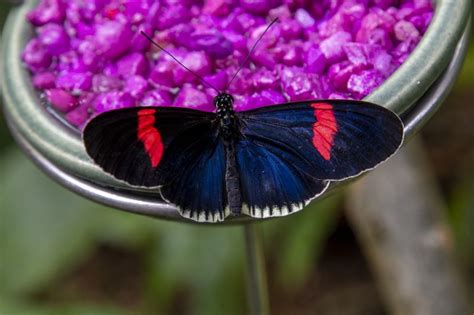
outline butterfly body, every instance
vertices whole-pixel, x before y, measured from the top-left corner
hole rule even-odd
[[[227,199],[229,203],[229,209],[232,214],[240,214],[242,206],[240,187],[240,180],[236,160],[236,156],[235,143],[238,139],[240,135],[239,128],[239,122],[233,107],[233,98],[230,94],[224,93],[219,93],[214,100],[214,104],[216,108],[216,116],[219,122],[219,134],[222,138],[224,143],[226,160],[226,169],[225,176]]]

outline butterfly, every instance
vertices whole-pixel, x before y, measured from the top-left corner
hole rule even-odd
[[[297,212],[327,189],[330,181],[339,181],[357,176],[373,168],[393,155],[403,143],[404,129],[402,121],[395,113],[381,106],[362,101],[316,100],[269,106],[246,111],[236,112],[233,107],[234,99],[230,94],[217,90],[217,95],[214,99],[215,113],[175,107],[141,107],[116,110],[100,114],[88,122],[83,132],[83,139],[87,153],[104,171],[132,186],[155,189],[166,202],[175,205],[181,216],[200,222],[220,222],[230,215],[244,214],[258,218],[282,216]],[[148,36],[142,33],[154,44],[206,84],[203,79],[185,66]],[[250,51],[246,61],[259,41],[271,25],[275,23],[276,18],[262,34]],[[236,77],[245,60],[230,82]]]
[[[202,222],[212,222],[221,221],[231,214],[244,214],[258,218],[282,216],[298,211],[326,190],[330,181],[338,181],[353,177],[373,168],[387,159],[397,151],[403,140],[403,124],[398,116],[389,110],[371,103],[355,101],[308,101],[269,106],[247,111],[237,112],[233,111],[233,97],[222,92],[213,100],[217,109],[215,113],[183,108],[163,107],[130,108],[107,112],[97,116],[85,126],[83,137],[87,153],[104,171],[133,186],[157,188],[164,200],[176,206],[181,216]]]

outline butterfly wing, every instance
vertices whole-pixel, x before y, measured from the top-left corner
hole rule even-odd
[[[262,145],[250,138],[244,138],[236,143],[236,161],[240,179],[241,187],[242,212],[253,217],[263,218],[288,215],[301,209],[313,199],[324,192],[330,182],[320,180],[313,177],[302,169],[292,163],[292,161],[284,150],[276,146],[271,149],[266,145]]]
[[[292,103],[266,107],[250,111],[240,112],[239,116],[242,121],[242,135],[254,143],[264,147],[269,151],[285,158],[287,162],[315,178],[326,180],[341,180],[356,176],[376,166],[387,159],[397,151],[403,141],[403,124],[398,116],[389,110],[377,105],[365,102],[353,101],[316,101]]]
[[[403,125],[396,115],[382,107],[364,102],[325,101],[323,102],[303,102],[272,106],[238,113],[241,123],[242,140],[237,143],[237,161],[242,190],[243,211],[254,217],[264,217],[279,216],[298,211],[313,199],[324,192],[330,180],[340,180],[357,175],[376,166],[393,154],[399,147],[403,139]]]
[[[225,185],[225,156],[223,144],[218,134],[215,114],[188,109],[159,107],[148,107],[146,108],[131,108],[103,113],[90,121],[84,130],[83,137],[87,153],[104,171],[133,186],[148,187],[159,187],[163,198],[176,206],[182,215],[195,220],[212,222],[224,219],[226,206]]]

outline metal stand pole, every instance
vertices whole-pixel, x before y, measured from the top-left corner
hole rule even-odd
[[[263,247],[262,232],[260,224],[255,223],[253,224],[247,224],[243,226],[245,236],[246,258],[247,288],[247,295],[250,313],[253,315],[269,315],[269,307],[267,283]]]

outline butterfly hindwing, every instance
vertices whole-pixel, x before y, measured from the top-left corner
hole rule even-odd
[[[240,112],[239,116],[242,122],[242,133],[245,138],[273,153],[282,157],[292,166],[313,177],[324,180],[340,180],[355,176],[378,165],[396,152],[403,140],[403,125],[400,119],[392,112],[380,106],[365,102],[353,101],[314,101],[312,102],[301,102],[265,107],[250,111]]]
[[[285,158],[286,154],[283,150],[278,154],[277,150],[270,150],[265,146],[260,145],[254,142],[250,139],[243,139],[237,142],[236,149],[236,160],[240,178],[241,186],[242,201],[243,205],[242,212],[251,216],[261,218],[287,215],[295,212],[301,209],[314,198],[323,193],[327,187],[329,183],[312,177],[294,165],[290,161]]]
[[[147,187],[159,187],[163,198],[176,205],[182,215],[197,220],[210,221],[223,220],[226,206],[225,187],[225,156],[222,142],[218,134],[215,114],[188,109],[160,107],[148,107],[144,108],[131,108],[103,113],[89,122],[84,131],[83,135],[86,151],[98,165],[113,176],[134,186]]]
[[[229,213],[225,189],[225,150],[222,140],[218,137],[214,137],[205,141],[198,141],[192,144],[184,154],[191,151],[197,151],[201,153],[195,156],[190,154],[183,160],[181,169],[174,168],[174,175],[171,181],[161,186],[160,191],[163,199],[176,205],[183,216],[202,222],[211,222],[222,221]]]

